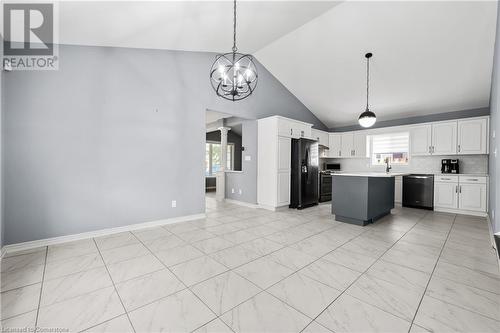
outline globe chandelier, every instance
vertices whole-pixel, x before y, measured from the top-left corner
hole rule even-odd
[[[210,71],[210,78],[211,84],[217,95],[227,100],[236,101],[244,99],[251,95],[256,88],[258,77],[256,66],[251,55],[247,54],[237,53],[238,49],[236,45],[236,0],[234,0],[233,11],[233,43],[232,52],[217,55]]]
[[[366,91],[366,108],[364,112],[360,114],[360,115],[358,119],[359,124],[363,127],[366,128],[370,127],[374,125],[376,121],[376,117],[375,113],[369,110],[369,62],[370,58],[374,55],[371,53],[367,53],[366,52],[365,57],[367,60],[367,70]]]

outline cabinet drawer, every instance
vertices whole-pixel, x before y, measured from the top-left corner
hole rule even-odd
[[[436,176],[435,177],[435,182],[448,182],[448,183],[452,182],[456,183],[459,181],[459,177],[455,175],[451,175],[447,176],[443,175],[438,175]]]
[[[459,179],[460,183],[469,183],[486,184],[487,182],[487,177],[481,176],[459,176]]]

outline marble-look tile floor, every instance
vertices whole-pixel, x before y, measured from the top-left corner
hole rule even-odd
[[[481,218],[398,208],[390,215],[370,226],[362,227],[336,222],[330,212],[330,205],[322,205],[301,211],[289,210],[274,212],[217,202],[207,197],[207,215],[205,219],[181,223],[7,254],[1,261],[1,324],[4,329],[37,327],[66,329],[72,332],[394,332],[500,332],[500,278],[497,261],[490,242],[487,221]]]

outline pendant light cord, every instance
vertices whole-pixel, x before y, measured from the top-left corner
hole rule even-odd
[[[366,106],[366,110],[369,110],[369,57],[367,57],[367,86],[366,93],[367,99]]]
[[[234,4],[233,15],[234,15],[233,20],[233,47],[232,49],[233,53],[236,53],[238,49],[237,50],[236,41],[236,0],[234,0]]]

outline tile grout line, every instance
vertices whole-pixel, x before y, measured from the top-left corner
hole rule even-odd
[[[124,310],[128,320],[134,332],[136,332],[134,325],[133,325],[131,320],[125,307],[121,297],[118,292],[116,285],[111,275],[104,259],[95,239],[96,238],[92,238],[92,239],[103,262],[105,268],[112,283],[113,287]],[[98,325],[103,323],[105,322],[103,322],[98,324]],[[90,328],[89,326],[88,328],[84,328],[86,329]]]
[[[143,242],[142,240],[137,237],[138,236],[133,233],[132,234],[158,261],[179,281],[185,286],[185,289],[180,290],[173,293],[160,298],[143,305],[132,310],[133,311],[137,310],[138,309],[154,303],[171,296],[172,295],[184,290],[187,290],[193,295],[212,312],[215,316],[215,318],[209,321],[210,322],[218,318],[218,315],[190,289],[188,285],[183,281],[167,266],[157,257],[155,253],[148,248]],[[128,314],[128,310],[126,309],[124,310],[127,312],[127,316]],[[207,322],[202,325],[202,326],[207,324],[208,322]],[[206,253],[205,256],[207,256]]]
[[[448,231],[445,241],[442,246],[438,257],[435,263],[429,279],[424,290],[419,302],[416,310],[411,322],[411,324],[409,328],[408,333],[410,332],[412,325],[413,327],[414,322],[426,293],[429,285],[434,275],[435,270],[440,259],[443,251],[453,228],[457,217],[456,213],[454,216],[453,222],[449,230]]]
[[[37,327],[38,323],[39,314],[41,305],[41,300],[42,296],[43,288],[45,278],[46,264],[47,266],[48,251],[49,247],[47,246],[45,250],[44,268],[43,269],[41,284],[37,310],[35,322],[35,328]]]
[[[312,320],[315,321],[319,317],[338,299],[357,281],[374,265],[391,249],[409,232],[427,216],[425,213],[422,217],[418,219],[416,223],[409,229],[395,242],[386,250],[366,269],[351,283],[330,303]],[[391,313],[376,306],[374,307],[391,315],[396,316]],[[366,232],[363,233],[354,238],[356,238],[360,236]],[[358,300],[364,303],[369,304],[361,300]],[[374,305],[368,304],[372,307]],[[395,316],[399,318],[401,317]],[[411,329],[411,323],[410,326]]]

